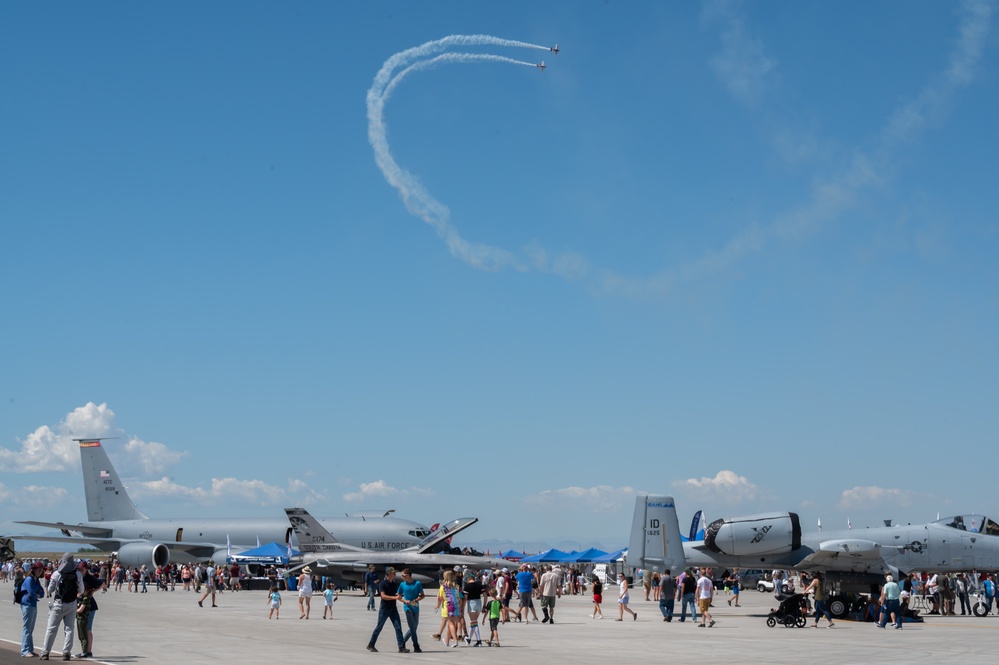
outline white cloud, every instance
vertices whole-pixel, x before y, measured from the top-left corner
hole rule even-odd
[[[163,444],[155,442],[147,442],[132,436],[125,446],[125,454],[133,465],[137,464],[145,474],[155,474],[162,473],[168,469],[173,467],[190,454],[186,451],[173,451]]]
[[[382,479],[369,483],[361,483],[357,491],[348,493],[343,495],[343,500],[350,503],[359,503],[368,499],[381,499],[388,498],[404,500],[411,495],[430,496],[434,494],[433,490],[424,488],[399,489],[391,486]]]
[[[720,36],[722,51],[710,59],[710,64],[717,77],[733,96],[746,105],[753,106],[757,105],[767,88],[773,85],[771,73],[777,65],[776,60],[768,56],[761,40],[751,35],[746,28],[743,17],[737,10],[740,3],[712,2],[706,4],[702,12],[702,20],[709,21],[715,19],[721,20],[725,24]]]
[[[135,481],[128,483],[127,488],[131,497],[137,499],[152,497],[166,497],[218,503],[234,501],[269,507],[286,507],[290,505],[310,505],[326,499],[324,496],[311,488],[304,482],[295,479],[289,480],[287,487],[276,486],[260,480],[243,480],[235,478],[213,478],[210,487],[190,487],[179,484],[167,477],[151,481]]]
[[[533,496],[526,499],[527,503],[548,507],[570,507],[574,509],[582,509],[598,513],[612,513],[633,506],[635,497],[646,493],[629,486],[619,487],[602,485],[587,488],[575,486],[550,490],[544,490]]]
[[[115,413],[104,403],[99,405],[89,402],[85,406],[76,408],[53,428],[43,424],[20,442],[20,450],[0,447],[0,470],[20,473],[66,471],[79,468],[79,448],[74,438],[105,437],[116,432],[114,425]]]
[[[844,490],[838,507],[843,510],[856,509],[868,510],[875,506],[882,506],[907,507],[911,505],[916,494],[907,490],[871,486],[863,487],[858,486],[851,489]]]
[[[15,489],[0,483],[0,503],[6,507],[50,508],[63,504],[67,495],[65,488],[30,485]]]
[[[682,490],[692,498],[697,500],[731,504],[749,501],[760,501],[768,498],[767,491],[750,482],[747,478],[729,470],[721,470],[713,477],[692,478],[682,481],[675,481],[673,485],[674,489]]]

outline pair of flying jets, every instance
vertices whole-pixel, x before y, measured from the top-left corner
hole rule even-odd
[[[544,60],[539,64],[535,64],[535,67],[539,68],[543,72],[547,67]],[[550,47],[549,50],[553,52],[556,56],[559,52],[559,46],[557,43],[554,47]]]

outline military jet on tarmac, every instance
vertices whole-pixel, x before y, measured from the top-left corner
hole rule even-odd
[[[715,520],[707,526],[704,541],[682,542],[673,498],[669,496],[638,496],[636,502],[626,562],[629,567],[681,571],[687,566],[708,567],[720,570],[736,568],[769,568],[822,573],[832,593],[827,605],[834,618],[844,617],[850,609],[845,593],[851,591],[870,593],[883,583],[885,573],[891,573],[897,579],[911,572],[962,572],[999,569],[999,524],[983,515],[974,514],[958,515],[923,524],[803,534],[797,513],[768,513]]]

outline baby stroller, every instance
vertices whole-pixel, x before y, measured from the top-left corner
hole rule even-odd
[[[767,627],[775,627],[778,623],[786,627],[805,627],[807,623],[808,606],[804,595],[799,592],[786,595],[782,595],[779,599],[780,603],[778,609],[772,609],[767,618]]]

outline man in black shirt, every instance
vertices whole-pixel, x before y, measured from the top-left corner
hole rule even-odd
[[[396,602],[404,599],[398,592],[399,583],[395,578],[395,568],[387,567],[385,571],[385,575],[379,586],[381,600],[377,624],[367,646],[368,651],[377,652],[375,644],[386,620],[390,620],[394,628],[400,653],[408,653],[410,650],[404,646],[403,634],[401,628],[401,621]]]

